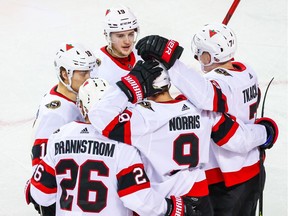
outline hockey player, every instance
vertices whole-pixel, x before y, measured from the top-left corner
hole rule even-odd
[[[171,199],[165,199],[159,194],[151,189],[149,180],[146,174],[138,151],[133,147],[107,138],[100,134],[90,123],[87,113],[94,102],[100,100],[105,90],[110,87],[106,81],[97,78],[89,79],[80,87],[77,104],[86,122],[74,121],[61,127],[50,136],[47,147],[47,154],[38,165],[30,183],[30,195],[29,199],[44,206],[48,206],[56,202],[56,216],[73,215],[91,216],[94,215],[105,215],[132,216],[132,210],[143,216],[163,215],[168,216],[193,216],[193,210],[189,199],[171,196]]]
[[[199,32],[194,35],[192,42],[192,49],[194,56],[199,62],[204,73],[206,73],[204,77],[192,68],[188,68],[178,60],[173,64],[168,65],[170,78],[174,85],[198,108],[219,112],[226,112],[237,117],[245,123],[253,123],[256,119],[256,114],[260,98],[257,75],[251,67],[241,62],[237,62],[233,61],[237,45],[236,37],[233,31],[225,25],[221,24],[210,24],[203,27]],[[206,172],[209,185],[210,196],[214,207],[215,216],[248,216],[255,215],[256,208],[260,193],[260,181],[259,148],[254,148],[247,152],[239,153],[228,151],[215,145],[211,145],[212,149],[210,156],[210,161]],[[155,36],[148,36],[139,41],[136,47],[143,58],[148,59],[152,57],[165,62],[162,56],[164,51],[158,47],[165,47],[170,42],[165,37]],[[261,124],[271,127],[276,127],[275,135],[277,139],[278,130],[271,119],[261,118]],[[263,149],[272,148],[272,143],[259,147]],[[262,171],[261,175],[265,175],[263,168]]]
[[[113,85],[120,80],[122,76],[126,75],[140,58],[134,51],[134,46],[138,36],[139,32],[139,26],[137,18],[129,8],[124,6],[120,6],[108,9],[107,9],[104,22],[104,34],[108,44],[95,52],[95,54],[97,57],[97,62],[99,66],[94,72],[93,70],[93,76],[99,77],[103,78]]]
[[[149,61],[143,62],[139,61],[127,76],[122,77],[121,81],[117,82],[117,87],[112,88],[93,106],[88,115],[94,127],[108,137],[134,146],[139,149],[148,176],[154,189],[167,198],[171,195],[192,197],[195,201],[195,208],[204,216],[213,214],[208,195],[208,187],[203,167],[208,162],[210,141],[211,136],[217,145],[227,150],[236,151],[240,153],[247,151],[266,142],[270,143],[275,140],[267,140],[266,128],[261,125],[244,125],[225,114],[209,112],[198,109],[186,99],[183,95],[173,99],[169,93],[170,82],[166,72],[160,72],[157,62]],[[128,101],[133,103],[140,102],[126,109]],[[157,80],[152,80],[160,74]],[[141,102],[144,97],[149,97]],[[269,134],[274,132],[272,128]]]
[[[76,105],[76,99],[79,88],[88,77],[89,79],[91,70],[96,66],[96,58],[93,54],[92,51],[86,48],[82,45],[78,43],[62,43],[57,51],[54,62],[59,83],[55,86],[46,94],[44,96],[39,107],[33,127],[34,132],[33,137],[34,141],[32,149],[32,165],[35,169],[36,166],[46,154],[46,147],[48,138],[56,129],[65,124],[75,120],[84,120]],[[37,210],[39,210],[37,206]]]

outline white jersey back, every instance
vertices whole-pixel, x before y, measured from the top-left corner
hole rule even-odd
[[[253,129],[244,131],[237,122],[231,119],[225,114],[216,113],[200,110],[193,105],[182,96],[177,97],[175,100],[163,103],[156,103],[150,100],[146,100],[134,107],[130,107],[122,113],[120,112],[127,106],[127,99],[124,93],[117,89],[111,88],[105,95],[89,112],[89,117],[94,127],[108,137],[134,146],[138,148],[142,156],[146,171],[155,189],[160,193],[168,197],[172,194],[178,196],[184,195],[195,196],[204,196],[208,194],[206,178],[203,167],[208,161],[210,141],[211,136],[216,144],[230,151],[237,151],[242,152],[249,148],[255,148],[249,145],[257,140],[261,143],[266,137],[266,129],[260,125],[254,126],[258,128],[261,127],[261,132],[257,138],[255,136],[256,132],[251,133]],[[236,145],[242,142],[246,145]]]
[[[113,85],[120,80],[121,80],[121,77],[127,75],[132,68],[133,68],[137,61],[141,59],[141,57],[137,55],[135,51],[132,52],[128,57],[124,58],[117,58],[112,56],[107,52],[106,47],[103,47],[99,50],[98,50],[94,53],[97,58],[98,63],[98,67],[94,70],[92,75],[91,76],[103,78]]]
[[[232,115],[237,117],[245,123],[254,123],[258,106],[260,99],[260,92],[258,88],[258,82],[256,73],[250,67],[239,62],[233,62],[234,70],[229,70],[221,68],[217,68],[206,74],[204,78],[195,71],[192,71],[178,60],[175,65],[169,70],[169,74],[174,85],[199,108],[219,112],[227,112]],[[226,186],[231,186],[248,180],[258,174],[260,170],[259,161],[259,149],[255,148],[248,152],[241,154],[227,151],[212,144],[214,155],[210,155],[211,159],[206,173],[210,184],[216,183],[225,180]]]
[[[32,165],[34,166],[38,164],[41,159],[45,156],[46,152],[46,147],[47,141],[50,135],[60,127],[70,122],[74,121],[79,120],[83,121],[83,118],[81,114],[74,101],[72,101],[63,95],[56,91],[57,87],[58,86],[54,86],[49,93],[45,94],[41,101],[33,127],[33,136],[32,159]]]
[[[238,62],[234,62],[233,65],[239,69],[237,70],[229,70],[221,68],[217,68],[206,74],[205,73],[205,77],[210,80],[218,82],[214,85],[219,85],[221,89],[223,94],[226,96],[228,105],[228,110],[227,112],[241,119],[245,123],[254,123],[259,102],[258,80],[255,71],[251,68]]]
[[[150,188],[150,183],[145,173],[141,159],[137,150],[133,147],[107,138],[96,132],[95,128],[90,124],[78,122],[72,122],[63,126],[50,137],[47,146],[47,154],[37,167],[34,175],[31,180],[31,195],[41,206],[48,206],[56,202],[56,215],[60,216],[69,215],[81,215],[85,216],[100,215],[131,215],[133,210],[142,215],[159,215],[165,213],[166,209],[166,202],[164,198],[154,192]]]

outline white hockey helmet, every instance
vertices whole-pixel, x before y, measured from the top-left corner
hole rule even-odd
[[[195,58],[196,58],[198,61],[203,52],[208,52],[211,57],[211,63],[204,65],[206,66],[210,65],[214,63],[219,63],[226,62],[234,58],[235,53],[237,48],[237,42],[236,37],[234,33],[230,28],[223,24],[209,24],[205,25],[203,29],[194,35],[192,42],[191,48]]]
[[[72,79],[73,73],[76,70],[88,70],[92,71],[95,68],[96,64],[96,58],[91,50],[90,50],[86,48],[81,44],[77,43],[65,43],[61,44],[56,53],[55,59],[54,60],[54,64],[59,81],[63,84],[71,91],[75,93],[76,93],[71,87],[72,83]],[[65,68],[69,81],[68,85],[62,80],[60,70],[61,67]]]
[[[164,70],[160,73],[162,74],[156,78],[153,82],[153,87],[156,89],[163,89],[164,87],[168,87],[169,89],[170,85],[171,85],[169,76],[167,71],[165,67],[160,63],[159,63],[158,67],[160,67]]]
[[[118,32],[130,30],[134,30],[139,33],[139,25],[136,17],[128,7],[123,6],[119,6],[117,7],[111,8],[106,10],[104,25],[104,33],[109,43],[109,41],[111,41],[110,37],[110,33],[113,32]]]
[[[109,83],[106,80],[98,78],[89,78],[80,86],[77,98],[77,105],[81,112],[84,118],[85,118],[92,106],[94,104],[101,99],[104,93],[111,87]]]

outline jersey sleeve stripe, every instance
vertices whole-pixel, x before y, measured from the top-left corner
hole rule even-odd
[[[118,193],[119,197],[122,197],[136,192],[144,189],[150,188],[150,182],[145,182],[147,183],[142,183],[144,184],[130,186],[129,188],[121,189],[123,190],[118,190]]]
[[[118,186],[118,193],[120,197],[127,195],[146,188],[150,188],[150,182],[144,170],[144,165],[142,164],[135,164],[123,170],[117,174]]]
[[[48,140],[49,139],[36,139],[34,142],[32,149],[32,166],[38,165],[41,160],[41,158],[40,160],[42,153],[43,155],[42,151],[45,150],[46,152],[46,147]],[[45,155],[45,152],[44,153]]]
[[[221,90],[221,89],[218,83],[214,80],[211,81],[211,82],[214,89],[213,107],[213,111],[218,112],[228,112],[227,99],[226,97]]]
[[[222,116],[218,123],[213,127],[211,136],[215,143],[219,146],[226,144],[235,133],[237,130],[239,126],[239,124],[235,121],[230,118],[229,118],[227,114],[222,114]]]
[[[56,193],[57,189],[57,186],[55,174],[55,170],[44,162],[45,161],[41,161],[41,164],[39,164],[35,171],[32,180],[31,178],[31,183],[37,188],[41,191],[48,194],[52,193]],[[38,174],[38,169],[41,169],[41,174]],[[38,176],[41,175],[40,177]],[[38,179],[39,178],[41,179]]]
[[[128,144],[131,144],[131,124],[129,120],[130,119],[125,120],[121,120],[123,115],[128,114],[129,118],[131,118],[132,114],[130,111],[126,110],[123,113],[115,117],[106,127],[102,132],[103,135],[111,139]]]
[[[45,185],[49,181],[53,179],[48,180],[50,179],[47,180],[47,182],[38,182],[33,178],[32,177],[31,184],[39,190],[47,194],[52,194],[57,192],[57,185],[52,186],[52,184],[50,183],[48,183],[49,185],[49,187]],[[56,184],[56,181],[55,182]]]

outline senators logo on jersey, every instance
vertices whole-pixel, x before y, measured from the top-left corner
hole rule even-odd
[[[150,102],[146,101],[142,101],[144,102],[140,102],[139,105],[141,105],[143,107],[151,110],[154,111]]]
[[[60,107],[61,106],[61,102],[59,100],[55,100],[45,105],[48,109],[55,109]]]
[[[98,67],[100,66],[102,62],[100,58],[97,58],[96,61],[96,65],[97,63]]]

